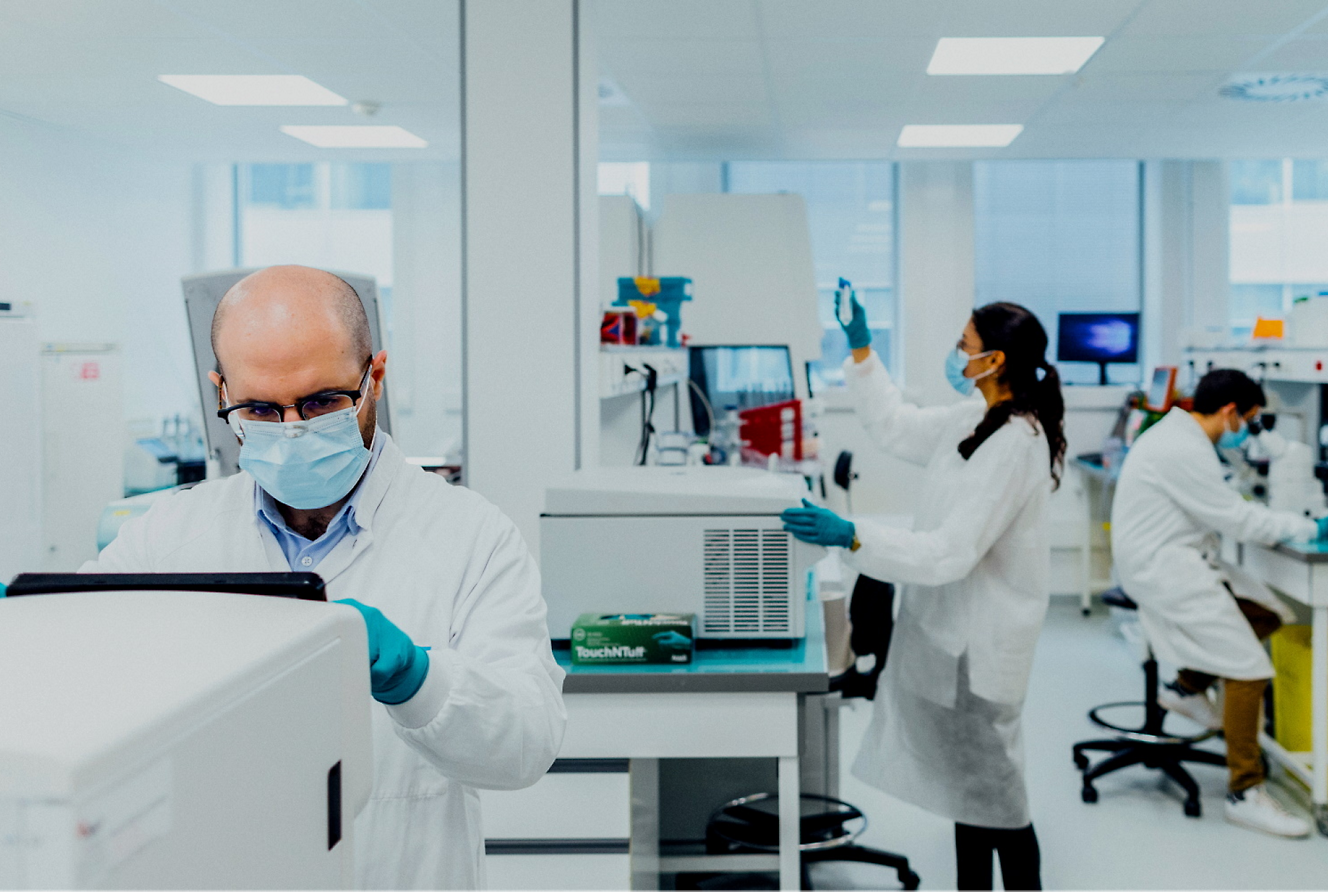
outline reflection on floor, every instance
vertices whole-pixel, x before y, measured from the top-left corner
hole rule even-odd
[[[1042,848],[1044,886],[1052,889],[1328,889],[1328,838],[1315,836],[1307,840],[1282,840],[1226,824],[1222,811],[1226,771],[1198,765],[1191,769],[1203,792],[1203,817],[1191,820],[1182,814],[1180,789],[1143,767],[1123,771],[1098,781],[1100,802],[1090,806],[1079,801],[1080,780],[1071,760],[1072,743],[1095,735],[1085,716],[1087,709],[1106,701],[1137,699],[1142,691],[1142,675],[1127,644],[1115,632],[1104,612],[1084,619],[1071,599],[1055,599],[1040,643],[1025,715],[1028,780],[1034,820]],[[865,786],[848,773],[868,722],[870,704],[863,703],[842,713],[843,798],[863,809],[872,821],[861,843],[907,854],[927,889],[955,888],[952,824]],[[812,880],[818,888],[896,888],[892,872],[866,866],[829,864],[816,867]],[[1283,802],[1297,801],[1279,790]]]

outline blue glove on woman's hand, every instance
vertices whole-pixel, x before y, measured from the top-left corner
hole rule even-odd
[[[843,519],[830,510],[813,505],[807,500],[803,498],[803,507],[786,509],[781,515],[785,531],[791,533],[800,540],[824,546],[851,547],[855,536],[855,527],[853,523]]]
[[[1321,540],[1328,539],[1328,516],[1324,516],[1316,521],[1318,529],[1317,538]]]
[[[865,311],[854,295],[849,291],[852,313],[851,321],[846,326],[841,320],[840,324],[847,336],[850,349],[860,349],[868,347],[872,341]],[[842,295],[836,294],[836,318],[839,318],[839,303]]]
[[[365,605],[353,599],[342,599],[335,602],[355,607],[361,614],[367,627],[372,697],[380,702],[390,705],[402,703],[411,698],[421,687],[427,675],[429,664],[428,652],[424,648],[414,645],[410,637],[391,622],[376,608]]]

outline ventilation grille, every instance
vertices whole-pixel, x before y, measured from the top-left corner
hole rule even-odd
[[[790,535],[782,530],[768,529],[710,529],[704,531],[704,608],[703,629],[706,634],[745,637],[789,635],[791,627],[791,580]]]

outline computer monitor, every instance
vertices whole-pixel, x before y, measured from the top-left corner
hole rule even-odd
[[[1156,413],[1166,413],[1172,406],[1177,370],[1176,366],[1159,366],[1154,369],[1152,381],[1145,396],[1144,408]]]
[[[1058,322],[1058,341],[1057,360],[1061,362],[1096,362],[1100,368],[1099,385],[1108,384],[1106,366],[1110,363],[1129,364],[1138,363],[1139,329],[1140,313],[1061,313]]]
[[[691,379],[708,399],[718,420],[722,417],[726,407],[735,405],[739,410],[772,404],[794,398],[794,382],[790,351],[787,345],[708,345],[689,347],[689,369]],[[698,435],[708,435],[710,428],[705,406],[693,391],[691,401],[694,430]]]

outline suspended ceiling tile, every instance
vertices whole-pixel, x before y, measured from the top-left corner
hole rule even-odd
[[[166,73],[251,74],[275,74],[288,73],[279,66],[223,39],[194,39],[173,40],[140,38],[111,41],[84,39],[9,40],[0,32],[0,75],[33,77],[77,75],[101,77],[132,92],[137,89],[155,89],[157,75]]]
[[[1045,126],[1112,124],[1166,124],[1184,104],[1176,102],[1131,102],[1095,101],[1090,99],[1077,101],[1055,101],[1039,111],[1031,123],[1038,127]]]
[[[769,98],[765,80],[762,76],[742,75],[705,75],[679,74],[674,76],[648,75],[634,72],[629,76],[619,77],[618,83],[628,98],[643,108],[652,108],[661,103],[674,104],[691,103],[700,106],[717,103],[766,102]]]
[[[781,126],[787,130],[808,131],[822,127],[829,132],[847,133],[856,130],[871,130],[884,127],[897,129],[909,120],[910,107],[906,104],[821,102],[817,103],[781,103],[776,106],[776,116]]]
[[[1088,74],[1075,79],[1064,95],[1067,99],[1077,95],[1089,98],[1105,99],[1122,102],[1148,102],[1190,100],[1206,94],[1214,93],[1224,79],[1220,75],[1202,74],[1177,74],[1173,75],[1153,74]]]
[[[1328,34],[1319,37],[1296,39],[1282,44],[1257,60],[1257,67],[1249,66],[1255,70],[1275,72],[1328,73]]]
[[[889,158],[893,154],[900,127],[896,126],[839,129],[820,127],[791,129],[785,136],[784,147],[787,156],[795,159],[804,158],[847,160],[872,160]]]
[[[756,40],[758,36],[755,13],[751,0],[672,0],[662,3],[657,0],[598,0],[592,13],[597,35],[601,41],[625,38],[652,39],[691,39],[701,37],[712,39]]]
[[[1146,0],[1121,34],[1133,36],[1227,36],[1283,35],[1324,12],[1328,5],[1320,0],[1263,0],[1257,3],[1250,0]]]
[[[391,36],[399,27],[369,5],[341,0],[171,0],[171,7],[219,30],[240,41],[283,39],[301,40],[316,39],[350,39],[374,36]]]
[[[379,15],[392,24],[398,33],[408,34],[425,46],[439,52],[447,54],[448,58],[459,58],[460,29],[459,25],[460,7],[458,0],[367,0],[367,4]]]
[[[847,71],[827,68],[820,71],[807,72],[795,75],[771,74],[771,85],[776,101],[808,103],[823,102],[905,102],[917,95],[928,77],[920,71],[914,72],[882,71],[869,72]]]
[[[1083,70],[1084,74],[1139,73],[1171,73],[1229,71],[1239,68],[1249,59],[1264,50],[1272,40],[1266,37],[1141,37],[1121,36],[1109,40],[1087,64]]]
[[[56,36],[62,39],[93,39],[105,42],[118,39],[195,39],[213,36],[208,28],[186,16],[176,15],[167,7],[155,0],[6,0],[0,4],[0,34],[13,35],[12,28],[24,28],[28,37]]]
[[[900,71],[913,73],[924,72],[936,46],[936,39],[929,37],[904,37],[894,35],[877,41],[848,43],[811,39],[784,39],[767,41],[767,60],[772,71],[784,74],[802,74],[829,68],[865,72]]]
[[[978,76],[970,77],[948,76],[927,76],[919,82],[917,89],[910,98],[914,102],[940,105],[1014,102],[1042,104],[1070,86],[1072,76]]]
[[[1095,36],[1111,34],[1137,4],[1139,0],[1095,0],[1091,2],[1067,2],[1063,0],[1026,0],[1016,3],[987,0],[808,0],[757,0],[764,32],[772,39],[809,39],[839,41],[879,41],[901,36]]]
[[[766,103],[736,102],[698,104],[686,103],[657,103],[644,110],[645,116],[651,125],[657,129],[685,127],[694,128],[713,128],[718,132],[739,128],[768,127],[772,124],[770,109]]]
[[[612,72],[626,71],[650,74],[762,74],[764,67],[761,44],[756,41],[696,39],[674,40],[627,39],[605,43],[601,48],[601,59]]]

